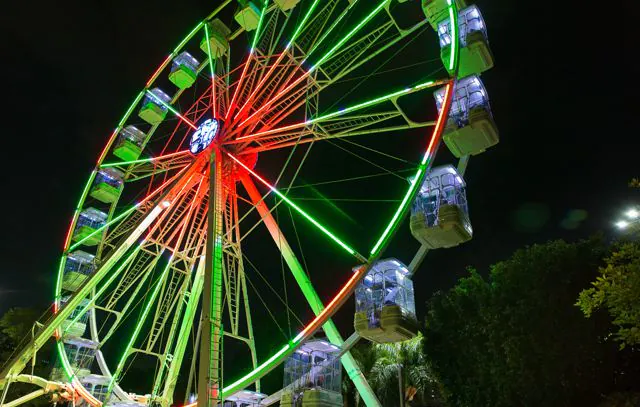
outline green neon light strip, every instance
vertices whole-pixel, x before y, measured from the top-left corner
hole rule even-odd
[[[302,29],[319,3],[319,0],[315,0],[314,2],[307,13],[302,20],[294,32],[289,43],[287,45],[286,49],[290,48],[294,41],[295,41],[302,30]]]
[[[172,256],[168,261],[167,265],[156,283],[151,296],[139,318],[133,333],[117,366],[117,371],[113,374],[108,387],[108,393],[111,393],[114,384],[123,370],[125,361],[129,355],[130,351],[138,336],[152,306],[169,271],[173,258]]]
[[[209,29],[208,24],[205,24],[205,33],[207,45],[209,63],[211,75],[212,97],[212,102],[213,118],[217,117],[217,99],[216,95],[215,74],[215,67],[210,44],[210,40]]]
[[[366,24],[378,14],[388,2],[388,0],[383,0],[372,12],[344,37],[319,60],[310,70],[310,72],[314,71],[314,70],[333,55],[333,53],[343,45],[350,39]]]
[[[264,0],[264,4],[258,24],[252,43],[251,49],[251,53],[253,53],[255,49],[256,44],[259,37],[260,31],[263,23],[264,17],[267,11],[268,5],[268,1]]]
[[[209,63],[212,81],[215,77],[215,69],[211,50],[210,43],[210,38],[208,24],[206,24],[205,27],[205,33],[207,45]],[[216,84],[211,84],[214,85]]]
[[[322,225],[316,220],[274,187],[267,182],[251,169],[231,154],[226,152],[228,156],[245,169],[264,185],[310,222],[319,229],[326,235],[349,253],[357,258],[361,261],[366,261],[366,258],[365,258]]]
[[[223,388],[223,398],[225,398],[240,390],[243,382],[251,378],[257,372],[274,367],[273,365],[277,365],[276,361],[279,358],[293,347],[296,345],[293,344],[287,344],[282,349],[277,352],[251,372],[236,381],[228,386]]]
[[[449,66],[449,71],[454,71],[457,65],[457,55],[459,43],[458,34],[458,14],[457,9],[455,4],[453,4],[456,0],[447,0],[449,7],[449,13],[451,25],[451,52]]]
[[[118,128],[121,128],[124,124],[132,112],[135,107],[136,107],[143,97],[145,93],[145,90],[142,90],[137,96],[134,100],[134,101],[129,108],[123,117],[118,125]]]
[[[205,22],[203,21],[198,24],[183,40],[175,49],[173,52],[174,55],[185,45],[187,41],[188,41],[194,36],[197,31],[201,29],[203,25],[206,26]]]
[[[421,177],[424,168],[421,167],[416,174],[413,179],[411,184],[404,197],[399,207],[396,211],[393,217],[390,222],[385,229],[381,237],[377,242],[369,254],[376,255],[379,249],[384,242],[391,231],[396,225],[400,217],[404,212],[404,210],[408,205],[410,199],[415,191],[417,182]]]
[[[342,20],[348,13],[351,8],[356,4],[358,0],[354,0],[353,2],[350,2],[349,6],[345,9],[329,28],[317,42],[314,46],[306,55],[311,55],[322,43],[327,37],[338,25]]]

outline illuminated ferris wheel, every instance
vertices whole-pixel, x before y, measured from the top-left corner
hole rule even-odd
[[[93,406],[185,404],[239,406],[268,405],[340,406],[340,362],[368,407],[380,404],[348,351],[359,338],[385,343],[413,338],[417,331],[411,276],[429,250],[455,246],[472,238],[463,176],[470,155],[479,154],[499,142],[486,91],[478,75],[493,66],[484,22],[478,8],[461,0],[375,0],[225,0],[178,44],[146,83],[112,133],[83,190],[71,222],[58,271],[53,309],[27,344],[1,372],[2,405],[15,406],[47,393],[57,401],[71,400]],[[25,368],[41,346],[53,336],[59,359],[49,378],[34,377]],[[408,266],[388,254],[400,235],[412,232],[420,247]],[[340,310],[353,313],[353,307],[342,307],[355,292],[354,333],[346,341],[330,318]],[[32,383],[40,388],[14,401],[5,400],[9,386],[14,382]],[[459,159],[456,165],[432,166],[442,138],[449,150],[443,162]],[[404,221],[411,212],[410,227]]]

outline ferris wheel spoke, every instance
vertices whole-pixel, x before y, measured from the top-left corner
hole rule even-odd
[[[354,249],[344,242],[314,218],[288,198],[277,189],[265,180],[230,153],[226,152],[226,154],[238,164],[244,168],[244,169],[272,192],[274,193],[298,213],[306,219],[324,234],[354,257],[361,261],[366,261],[366,258],[361,255]]]
[[[193,157],[188,149],[174,153],[166,154],[161,156],[138,160],[112,163],[104,163],[99,168],[114,168],[126,174],[125,181],[128,182],[138,181],[147,177],[183,168],[189,165],[193,161]]]
[[[243,104],[238,110],[234,118],[243,117],[248,107],[254,104],[260,106],[260,97],[256,98],[258,92],[261,92],[259,96],[264,100],[268,99],[278,86],[279,81],[284,77],[284,73],[292,66],[296,68],[300,65],[295,59],[290,49],[295,42],[321,0],[314,0],[306,13],[296,28],[284,50],[279,55],[275,62],[269,64],[270,66],[267,72],[263,75],[259,82]],[[267,55],[272,55],[275,51],[273,37],[271,41],[272,47]],[[291,62],[288,64],[281,64],[285,56]],[[280,70],[274,79],[272,76],[278,66]],[[270,81],[266,89],[264,89],[267,81]],[[274,26],[272,30],[275,34],[276,29]],[[267,91],[271,88],[271,92]]]
[[[387,0],[382,0],[375,9],[368,14],[349,32],[321,57],[316,61],[315,65],[274,95],[271,99],[266,102],[252,114],[238,125],[238,129],[245,127],[249,123],[257,117],[265,113],[264,112],[298,86],[326,61],[332,57],[337,52],[369,22],[379,13],[388,2]]]
[[[318,116],[299,123],[262,131],[240,137],[228,143],[244,143],[255,141],[261,147],[256,147],[256,151],[261,151],[260,148],[268,149],[279,148],[290,145],[296,139],[302,136],[303,142],[315,141],[324,138],[346,137],[356,135],[375,133],[418,127],[430,126],[436,124],[432,122],[420,123],[410,120],[397,102],[402,97],[450,82],[447,80],[430,80],[412,87],[393,92],[334,112]],[[348,116],[348,114],[376,108],[384,104],[390,104],[393,110],[381,111],[373,113]],[[387,128],[375,129],[375,125],[396,118],[402,118],[404,123]]]
[[[225,120],[228,120],[239,104],[238,98],[243,96],[239,93],[242,91],[246,98],[254,84],[258,74],[261,70],[257,69],[251,70],[248,69],[252,63],[259,64],[259,61],[256,54],[256,46],[261,30],[263,24],[264,18],[268,11],[268,2],[265,1],[259,19],[251,45],[250,52],[244,64],[241,75],[236,84],[230,104],[225,116]],[[245,77],[250,80],[248,87],[245,83]]]
[[[297,284],[315,315],[319,318],[325,311],[325,307],[305,271],[279,227],[269,208],[265,203],[252,180],[246,176],[240,179],[251,197],[271,236],[273,241],[280,251]],[[340,360],[348,372],[351,379],[363,398],[367,400],[375,400],[376,396],[364,377],[350,352],[346,352]],[[331,319],[327,319],[322,327],[331,343],[340,347],[344,342],[337,328]]]

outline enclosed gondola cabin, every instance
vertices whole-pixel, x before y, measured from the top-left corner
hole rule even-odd
[[[83,299],[79,305],[75,308],[66,320],[62,322],[61,327],[62,332],[61,333],[63,337],[69,336],[70,337],[81,337],[84,335],[86,328],[86,324],[88,320],[88,311],[83,313],[82,312],[87,306],[89,303],[89,299]],[[71,296],[66,296],[60,300],[62,306],[68,302]]]
[[[412,234],[417,240],[430,249],[445,248],[456,246],[471,239],[472,235],[472,229],[468,214],[468,206],[466,197],[465,182],[454,167],[450,165],[432,168],[412,205],[410,225]]]
[[[101,238],[100,233],[93,233],[95,232],[106,224],[107,214],[94,208],[88,208],[79,214],[73,236],[73,241],[80,242],[87,246],[95,246],[100,242]]]
[[[314,340],[305,343],[285,361],[284,385],[280,403],[281,407],[343,407],[343,402],[341,391],[341,366],[339,356],[340,348],[323,340]]]
[[[146,139],[146,134],[133,125],[129,125],[121,130],[117,141],[113,151],[114,155],[125,161],[133,161],[139,158],[144,147]]]
[[[473,5],[460,10],[458,18],[458,31],[460,47],[459,60],[458,77],[463,77],[474,74],[479,74],[493,67],[493,56],[489,46],[486,26],[483,18],[477,6]],[[450,70],[451,46],[451,20],[448,18],[437,26],[441,49],[441,58],[446,68]]]
[[[78,250],[68,254],[65,264],[62,285],[63,290],[74,292],[86,281],[87,277],[95,271],[94,255],[82,251]]]
[[[212,54],[212,58],[216,59],[227,53],[229,46],[229,42],[228,38],[231,33],[231,31],[221,20],[216,18],[208,24],[209,45],[207,45],[207,38],[206,34],[202,39],[200,45],[200,49],[208,56],[210,48]]]
[[[162,122],[166,116],[168,111],[167,105],[170,105],[171,98],[159,88],[154,88],[145,95],[143,102],[142,107],[138,113],[139,117],[152,125],[156,125]]]
[[[72,373],[78,378],[82,378],[91,374],[91,366],[94,360],[98,344],[92,340],[77,337],[65,336],[63,340],[65,353]],[[61,366],[57,366],[52,371],[51,376],[53,380],[64,381],[68,380],[67,374]]]
[[[258,407],[263,399],[267,397],[267,395],[260,393],[246,390],[242,390],[226,398],[224,402],[224,407]]]
[[[88,390],[90,394],[98,400],[104,403],[106,399],[110,382],[109,378],[105,376],[95,374],[91,374],[81,379],[81,383],[84,388]],[[110,399],[113,400],[113,394]]]
[[[418,330],[418,325],[415,312],[415,304],[413,284],[406,266],[396,259],[385,259],[375,263],[358,286],[355,293],[356,303],[356,310],[354,318],[354,327],[360,336],[376,343],[388,343],[404,341],[416,337]]]
[[[96,175],[90,194],[94,198],[105,203],[111,203],[117,201],[124,187],[124,176],[122,172],[113,168],[103,168]]]
[[[300,0],[274,0],[274,3],[283,11],[287,11],[292,9],[298,4]]]
[[[192,86],[196,79],[199,65],[199,61],[186,51],[184,51],[175,58],[172,62],[172,67],[169,76],[169,80],[181,89],[186,89]]]
[[[433,29],[437,31],[439,24],[443,21],[450,17],[449,14],[449,0],[422,0],[422,8],[425,15],[429,23]],[[466,7],[466,2],[463,0],[456,0],[455,2],[458,10]]]
[[[478,76],[472,75],[455,82],[452,102],[443,138],[447,146],[454,156],[459,158],[468,155],[478,155],[499,142],[499,133],[493,118],[486,89]],[[445,89],[441,88],[434,93],[438,110],[441,111],[445,97]]]
[[[260,5],[258,1],[250,0],[238,0],[238,10],[235,14],[234,17],[236,21],[246,31],[252,31],[257,29],[259,23],[261,12]]]

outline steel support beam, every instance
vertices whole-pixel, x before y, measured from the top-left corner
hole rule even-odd
[[[283,257],[315,315],[319,315],[324,310],[324,305],[299,261],[278,226],[274,218],[255,185],[247,174],[241,178],[242,183],[259,213],[274,241],[281,252]],[[349,377],[355,385],[367,407],[380,407],[381,405],[356,363],[352,355],[348,352],[341,357],[341,361]],[[322,326],[330,342],[341,347],[344,342],[337,328],[331,319]]]

